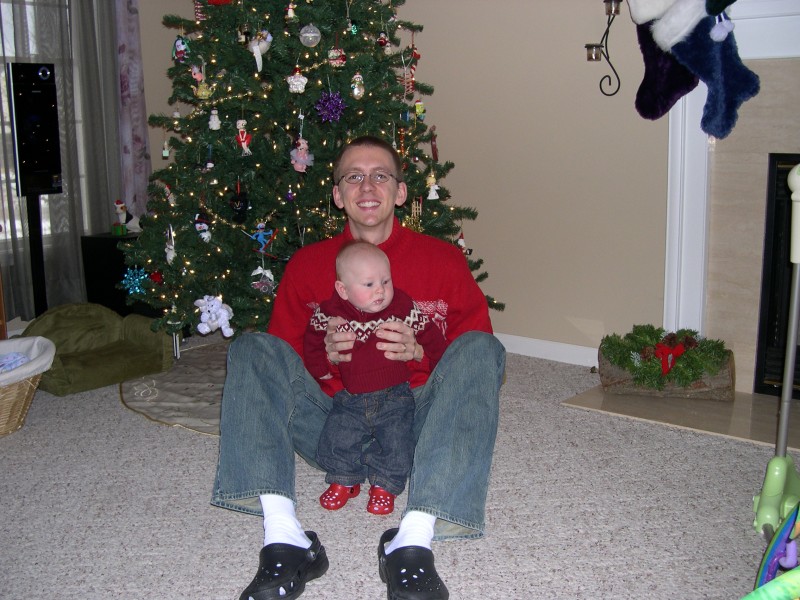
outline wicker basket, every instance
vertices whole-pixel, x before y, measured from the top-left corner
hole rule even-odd
[[[21,428],[43,373],[51,367],[55,352],[55,347],[51,341],[42,337],[29,337],[27,338],[16,338],[0,342],[0,354],[15,352],[21,352],[28,356],[29,361],[17,368],[0,375],[0,436],[6,435]]]
[[[0,388],[0,436],[9,434],[21,428],[23,424],[42,374],[34,376],[10,385]]]

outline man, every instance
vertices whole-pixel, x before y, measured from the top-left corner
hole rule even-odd
[[[298,250],[289,262],[279,288],[268,332],[243,335],[230,346],[222,406],[220,452],[212,504],[264,516],[264,541],[257,574],[241,595],[241,600],[291,599],[300,596],[307,582],[323,575],[329,566],[325,551],[316,533],[303,530],[295,514],[294,451],[314,466],[318,441],[335,392],[343,387],[335,365],[349,360],[355,334],[334,331],[340,322],[332,321],[324,344],[335,376],[317,383],[302,363],[303,335],[315,308],[328,297],[335,281],[335,256],[343,244],[356,238],[379,246],[391,260],[394,283],[406,291],[445,335],[449,346],[433,372],[411,329],[402,322],[385,323],[376,335],[382,340],[378,346],[390,359],[409,362],[416,406],[414,422],[415,454],[409,482],[407,507],[399,527],[386,531],[379,542],[379,572],[391,598],[399,600],[446,600],[449,592],[435,570],[431,542],[435,539],[482,537],[485,500],[497,426],[499,390],[505,365],[505,352],[492,333],[485,297],[475,282],[461,252],[451,244],[402,228],[393,212],[407,200],[400,158],[390,145],[377,138],[363,136],[346,145],[334,164],[333,202],[346,213],[349,222],[341,235]]]

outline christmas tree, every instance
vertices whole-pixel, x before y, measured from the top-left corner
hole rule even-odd
[[[122,283],[132,301],[141,300],[161,312],[153,327],[173,332],[199,324],[198,301],[214,296],[231,309],[230,322],[235,329],[265,329],[286,262],[299,247],[339,233],[346,219],[332,203],[332,161],[344,143],[359,135],[373,135],[390,141],[402,156],[409,200],[396,211],[402,225],[460,245],[478,282],[488,275],[464,244],[461,222],[477,218],[475,209],[455,206],[441,182],[454,165],[438,158],[435,126],[429,127],[422,98],[434,89],[414,78],[420,55],[413,38],[422,26],[398,19],[396,9],[403,0],[305,0],[296,3],[274,0],[195,0],[195,21],[172,15],[164,16],[164,25],[177,31],[168,75],[173,84],[169,103],[183,108],[172,115],[152,115],[149,123],[165,130],[164,156],[173,162],[152,174],[147,214],[141,218],[142,232],[135,241],[123,243],[128,270]],[[502,309],[502,305],[487,297],[492,308]]]

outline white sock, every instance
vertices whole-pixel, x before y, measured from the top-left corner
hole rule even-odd
[[[259,497],[261,502],[264,516],[264,546],[274,543],[284,543],[303,548],[308,548],[311,544],[295,514],[294,502],[285,496],[274,494],[264,494]]]
[[[385,552],[388,554],[399,548],[407,546],[418,546],[430,549],[434,533],[435,516],[418,511],[410,511],[403,517],[399,526],[399,530],[394,539],[385,546]]]

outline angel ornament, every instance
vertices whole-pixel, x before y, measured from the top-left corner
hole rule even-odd
[[[237,133],[236,138],[237,143],[242,149],[242,156],[249,156],[253,154],[249,147],[252,137],[246,130],[247,120],[241,119],[236,122]]]

